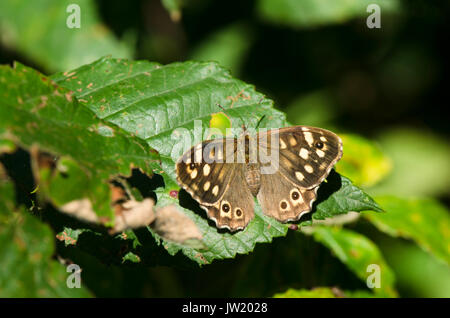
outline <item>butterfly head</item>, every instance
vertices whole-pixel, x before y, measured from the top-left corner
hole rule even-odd
[[[245,122],[243,118],[241,117],[239,113],[235,114],[239,117],[242,123],[241,127],[242,129],[242,135],[250,134],[245,124]],[[255,130],[257,130],[261,124],[261,123],[266,116],[265,113],[264,115],[260,117],[255,127]],[[227,110],[221,105],[218,103],[217,102],[217,106],[221,108],[224,113],[228,113],[229,115],[229,109]]]

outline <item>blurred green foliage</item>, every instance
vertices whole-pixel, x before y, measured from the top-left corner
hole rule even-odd
[[[360,279],[364,281],[368,280],[368,271],[370,264],[376,264],[378,269],[382,274],[380,277],[379,288],[374,288],[374,293],[382,297],[395,297],[397,294],[394,287],[394,275],[392,271],[386,263],[380,251],[377,246],[363,235],[344,229],[336,227],[315,226],[310,230],[315,240],[330,248],[334,254],[356,274]]]
[[[395,0],[381,0],[374,2],[370,0],[351,1],[345,0],[324,0],[320,1],[308,0],[298,1],[300,0],[259,0],[257,6],[258,12],[262,18],[272,23],[287,25],[293,27],[304,28],[308,28],[337,23],[343,23],[355,17],[364,17],[368,15],[366,9],[369,5],[374,3],[380,6],[383,12],[390,12],[399,10],[399,1]]]
[[[0,273],[0,297],[89,297],[90,295],[86,288],[68,288],[66,282],[68,275],[64,267],[58,261],[53,259],[55,242],[52,229],[27,211],[23,206],[15,207],[13,183],[8,179],[0,164],[0,256],[2,260],[2,269]]]
[[[190,56],[190,59],[207,61],[208,60],[218,61],[223,66],[231,70],[234,76],[238,76],[240,71],[243,67],[243,63],[250,48],[252,43],[252,33],[250,27],[243,23],[237,23],[223,28],[208,36],[204,41],[194,48]]]
[[[5,0],[0,2],[0,63],[11,64],[15,59],[46,74],[58,72],[52,79],[73,91],[88,123],[90,100],[89,87],[75,87],[77,78],[70,83],[68,71],[108,55],[118,58],[144,59],[165,64],[174,61],[200,60],[215,61],[231,71],[233,76],[256,86],[256,90],[270,97],[289,123],[322,127],[340,133],[344,142],[344,156],[335,169],[370,195],[382,206],[384,213],[364,212],[360,218],[327,219],[333,226],[315,221],[268,244],[257,245],[251,254],[214,262],[199,269],[178,252],[179,248],[166,243],[148,231],[129,231],[114,236],[62,214],[52,205],[42,205],[38,199],[75,188],[91,195],[106,185],[98,182],[81,189],[71,175],[92,177],[86,168],[88,157],[70,153],[84,139],[72,132],[73,141],[42,136],[40,141],[51,140],[52,149],[71,156],[56,176],[49,175],[42,166],[39,170],[40,185],[32,178],[37,168],[31,166],[30,154],[22,150],[34,142],[33,131],[34,112],[26,121],[21,110],[0,109],[0,232],[2,242],[0,263],[7,274],[15,261],[21,263],[19,272],[0,276],[0,294],[7,297],[154,296],[263,296],[288,297],[371,297],[375,296],[450,297],[450,237],[449,233],[450,173],[450,153],[448,121],[443,114],[447,90],[448,50],[443,46],[448,30],[449,3],[430,3],[423,1],[343,1],[270,0],[223,2],[208,0],[185,1],[133,0],[125,5],[119,1],[97,0],[68,1],[50,0],[35,2]],[[133,172],[130,191],[138,196],[151,196],[170,201],[167,193],[161,196],[155,189],[165,182],[171,188],[170,178],[148,180]],[[33,97],[33,91],[20,91],[21,80],[17,77],[15,94],[10,77],[3,77],[0,86],[4,94],[12,93],[0,106],[36,102],[19,96]],[[66,272],[56,259],[78,263],[83,269],[83,289],[65,288]],[[219,109],[205,112],[205,125],[224,127],[241,125],[236,112],[212,118]],[[371,261],[382,265],[382,289],[369,290],[365,283],[365,268]],[[367,4],[373,2],[381,6],[381,29],[366,28]],[[68,29],[66,25],[68,3],[79,3],[82,17],[80,29]],[[112,137],[106,120],[97,130],[86,132],[76,125],[70,129],[102,139]],[[45,114],[52,124],[58,108],[69,103],[58,94],[47,99],[56,112]],[[26,143],[11,139],[10,123],[26,137]],[[65,124],[75,117],[69,116],[54,126],[64,138]],[[124,147],[135,129],[122,130]],[[255,125],[261,114],[247,114]],[[224,269],[235,279],[221,278]],[[145,182],[150,183],[145,189],[134,187]],[[93,86],[106,77],[98,75]],[[135,142],[142,145],[138,132]]]
[[[101,56],[109,54],[124,57],[130,57],[134,54],[132,46],[115,38],[109,29],[104,26],[99,19],[94,1],[90,0],[71,1],[67,0],[58,1],[50,0],[40,1],[31,3],[27,1],[1,1],[0,6],[0,24],[2,35],[2,43],[6,46],[16,50],[42,67],[49,71],[67,70],[91,62]],[[73,11],[67,9],[71,3],[80,6],[80,28],[70,28],[65,25]]]
[[[401,126],[381,132],[378,138],[380,144],[385,154],[391,159],[393,167],[392,172],[388,177],[372,189],[372,193],[381,194],[392,194],[402,196],[440,196],[445,197],[449,195],[450,183],[450,146],[447,139],[439,136],[428,130]]]

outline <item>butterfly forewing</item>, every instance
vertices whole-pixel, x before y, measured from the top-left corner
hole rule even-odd
[[[226,187],[233,175],[236,166],[226,162],[225,158],[226,144],[226,139],[217,139],[215,140],[205,141],[189,149],[178,161],[176,165],[177,179],[178,183],[197,200],[201,200],[202,204],[212,204],[218,201],[222,196],[225,191]]]
[[[294,184],[302,188],[309,189],[316,187],[325,179],[331,169],[342,156],[342,143],[340,138],[335,134],[327,130],[313,127],[301,126],[297,126],[268,131],[269,136],[265,136],[259,135],[259,142],[260,148],[264,149],[264,147],[271,148],[275,145],[278,155],[278,165],[279,172]],[[278,142],[271,142],[273,138]]]
[[[239,191],[236,189],[245,184],[244,171],[244,163],[237,163],[238,152],[237,149],[237,139],[231,138],[224,138],[210,141],[205,141],[191,148],[178,160],[176,165],[177,179],[178,183],[199,202],[200,206],[206,210],[209,218],[216,222],[217,227],[222,228],[227,228],[233,231],[244,228],[253,217],[254,213],[254,201],[249,189],[244,187]]]

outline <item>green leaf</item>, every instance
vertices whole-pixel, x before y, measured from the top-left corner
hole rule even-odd
[[[417,297],[428,298],[450,298],[450,266],[437,258],[426,252],[411,241],[406,241],[388,237],[377,242],[390,265],[395,272],[398,289],[403,297],[409,297],[413,298]]]
[[[365,20],[371,14],[367,12],[367,6],[375,2],[368,0],[360,0],[356,1],[340,0],[323,0],[319,1],[315,0],[259,0],[257,6],[258,12],[262,19],[273,23],[285,25],[297,28],[302,28],[315,27],[329,24],[342,23],[354,18],[360,17]],[[375,3],[379,5],[383,14],[398,11],[400,6],[399,1],[393,0],[379,0]]]
[[[449,264],[450,264],[450,223],[449,210],[437,201],[433,199],[408,199],[391,196],[378,196],[377,200],[388,213],[382,214],[362,214],[369,220],[381,231],[395,237],[401,237],[413,240],[423,249]]]
[[[275,298],[373,298],[377,296],[372,293],[367,291],[362,290],[350,291],[341,291],[336,288],[324,287],[318,287],[311,290],[301,289],[293,289],[291,288],[282,293],[278,293],[273,296]]]
[[[58,234],[56,236],[57,239],[64,242],[65,246],[74,245],[76,245],[79,235],[85,231],[85,229],[74,229],[66,227],[64,227],[64,230]]]
[[[352,134],[340,134],[344,145],[345,151],[341,160],[337,163],[336,168],[337,171],[350,178],[355,184],[366,188],[374,185],[384,178],[392,169],[392,164],[389,158],[387,158],[376,144],[360,136]]]
[[[289,289],[282,293],[278,293],[273,296],[275,298],[334,298],[338,297],[334,294],[332,289],[328,287],[318,287],[311,290],[300,289],[300,290],[293,289]]]
[[[374,294],[369,291],[363,290],[345,290],[344,293],[345,297],[350,298],[376,298],[378,297],[383,298],[383,295]]]
[[[130,57],[134,54],[131,46],[118,41],[107,27],[102,24],[98,16],[95,2],[91,0],[79,0],[75,1],[67,0],[42,0],[34,2],[23,0],[1,0],[0,5],[0,31],[2,35],[1,40],[3,44],[16,50],[50,71],[59,71],[74,68],[93,61],[106,54],[110,54],[116,57]],[[81,23],[80,28],[69,28],[66,23],[74,11],[67,11],[70,4],[75,4],[79,6]]]
[[[70,289],[65,283],[69,275],[61,264],[52,259],[54,252],[54,235],[50,228],[41,222],[22,207],[15,209],[14,204],[14,191],[13,184],[0,172],[0,265],[2,269],[0,273],[0,297],[89,297],[90,293],[83,287]]]
[[[359,188],[353,185],[350,180],[332,171],[325,182],[320,187],[318,191],[318,203],[312,217],[316,220],[323,220],[326,218],[335,216],[346,213],[350,211],[359,212],[367,210],[381,212],[382,210],[378,204],[372,198]],[[311,221],[306,221],[301,225],[310,225]]]
[[[141,261],[140,257],[132,252],[129,252],[123,256],[122,261],[124,264],[127,261],[134,263],[140,263]]]
[[[373,264],[378,266],[380,275],[380,286],[373,288],[373,293],[386,297],[395,297],[397,294],[394,288],[394,275],[392,271],[388,266],[378,248],[374,243],[364,236],[358,233],[345,229],[336,227],[315,226],[302,229],[307,234],[312,234],[315,240],[323,244],[332,250],[336,257],[340,260],[365,283],[369,277],[373,272],[369,266]]]
[[[273,109],[271,101],[255,91],[254,87],[231,77],[229,72],[212,62],[196,62],[174,63],[162,66],[158,64],[144,61],[132,61],[104,58],[71,72],[77,78],[73,80],[61,73],[51,76],[57,83],[72,90],[81,103],[91,109],[101,118],[113,123],[144,140],[160,153],[164,171],[174,179],[174,163],[182,153],[182,148],[190,146],[174,130],[184,128],[183,132],[194,133],[195,142],[199,142],[205,137],[202,133],[205,128],[209,128],[211,115],[222,111],[217,104],[226,108],[233,127],[239,127],[243,124],[250,128],[255,126],[264,114],[267,120],[263,120],[260,127],[265,128],[281,127],[286,125],[284,114]],[[194,131],[195,120],[201,125]]]
[[[250,128],[255,127],[260,119],[265,115],[259,126],[269,128],[287,126],[284,115],[272,108],[272,101],[266,99],[251,86],[231,77],[228,72],[213,62],[189,62],[164,65],[142,61],[132,61],[104,58],[71,72],[70,77],[62,73],[51,76],[57,83],[73,91],[80,103],[90,109],[103,120],[114,124],[144,140],[153,148],[157,150],[161,158],[162,168],[160,174],[164,177],[165,188],[156,190],[158,206],[164,206],[180,202],[169,193],[180,190],[175,181],[175,162],[184,150],[208,137],[203,131],[211,126],[211,115],[223,112],[216,104],[222,104],[233,127],[239,127],[243,124]],[[232,234],[225,231],[218,231],[207,219],[203,210],[192,202],[188,206],[178,208],[194,221],[202,233],[207,250],[196,249],[167,242],[163,243],[169,253],[174,254],[181,249],[183,253],[200,264],[210,263],[215,259],[232,258],[239,254],[250,253],[257,242],[270,242],[273,237],[284,236],[287,230],[287,226],[261,214],[260,206],[256,210],[256,217],[245,230]],[[334,179],[320,191],[316,217],[320,219],[342,213],[372,209],[379,210],[375,202],[363,192],[351,184],[348,179],[335,175]],[[190,138],[183,140],[180,136]],[[333,203],[321,202],[325,200]]]
[[[37,72],[18,63],[14,69],[8,66],[0,66],[0,129],[6,132],[0,138],[11,140],[28,149],[32,148],[47,152],[57,157],[64,156],[58,163],[56,174],[48,169],[37,174],[42,182],[40,189],[50,197],[56,205],[60,206],[70,200],[88,198],[99,216],[105,217],[105,222],[115,219],[110,203],[110,190],[107,182],[116,175],[130,175],[132,167],[138,167],[148,174],[152,174],[152,168],[159,166],[153,153],[146,143],[132,136],[115,126],[98,119],[90,110],[78,104],[69,91],[58,86],[48,78]]]
[[[72,71],[70,78],[62,73],[52,76],[53,80],[65,87],[72,90],[81,103],[96,113],[97,116],[120,127],[142,139],[159,152],[162,161],[163,175],[166,186],[179,187],[174,183],[175,177],[174,164],[184,149],[207,138],[202,134],[210,125],[211,115],[222,111],[217,104],[229,109],[227,114],[232,123],[232,127],[240,127],[243,123],[248,127],[255,127],[262,116],[266,115],[267,120],[263,120],[260,127],[265,128],[281,127],[286,125],[285,117],[282,113],[273,109],[271,101],[255,91],[254,87],[231,77],[227,71],[214,62],[196,62],[174,63],[163,66],[158,64],[144,61],[132,61],[103,58],[94,63]]]

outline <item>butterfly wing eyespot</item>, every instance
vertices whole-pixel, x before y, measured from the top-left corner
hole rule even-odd
[[[280,209],[283,210],[283,211],[288,209],[289,205],[286,200],[282,200],[281,202],[280,200]]]
[[[230,211],[230,207],[228,203],[223,203],[221,209],[222,207],[222,211],[226,213],[228,213]]]

